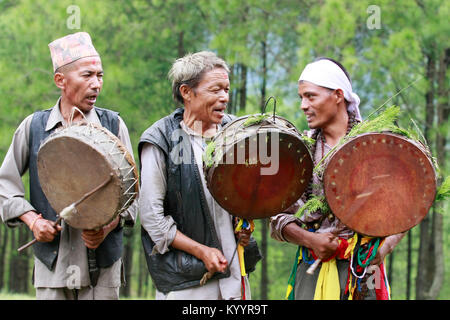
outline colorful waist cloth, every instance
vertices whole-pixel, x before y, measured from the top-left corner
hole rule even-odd
[[[388,284],[384,264],[380,264],[379,268],[376,266],[370,266],[370,262],[375,258],[378,248],[383,244],[383,239],[378,238],[364,237],[356,234],[348,240],[341,238],[339,240],[339,245],[334,255],[328,259],[321,262],[322,266],[317,280],[314,295],[314,300],[339,300],[341,291],[336,263],[336,259],[345,259],[350,261],[344,297],[350,300],[361,296],[361,284],[363,280],[373,282],[377,300],[388,300],[390,297]],[[291,300],[295,300],[295,290],[294,292],[297,268],[301,261],[308,264],[312,264],[317,258],[313,251],[299,245],[293,267],[289,278],[286,299]],[[375,270],[374,274],[369,276],[367,271]]]

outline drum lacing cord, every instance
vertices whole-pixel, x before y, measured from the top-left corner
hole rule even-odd
[[[124,163],[127,164],[126,160],[127,152],[129,152],[125,150],[125,152],[119,151],[113,152],[114,148],[117,146],[118,142],[116,141],[114,141],[113,145],[109,152],[108,151],[109,155],[122,155],[122,157],[119,165],[119,169],[121,172],[122,174],[122,171],[128,169],[127,167],[121,167]],[[123,174],[124,177],[128,176],[134,169],[132,166],[127,173]],[[125,181],[132,180],[133,179],[129,179]]]
[[[137,182],[137,181],[135,178],[134,181],[131,185],[124,193],[125,194],[135,194],[136,192],[131,193],[129,192],[131,188],[135,187],[134,186]]]
[[[135,197],[132,196],[136,195],[137,195],[137,192],[134,192],[130,193],[125,193],[128,195],[132,195],[128,199],[124,204],[120,210],[119,208],[119,214],[123,212],[127,209],[130,202],[135,200]],[[133,186],[135,184],[134,182]]]
[[[119,211],[119,213],[124,212],[126,209],[129,203],[135,198],[134,195],[137,195],[137,192],[130,192],[131,189],[136,185],[137,181],[138,180],[133,177],[129,178],[130,175],[134,169],[133,167],[129,168],[129,170],[124,174],[122,174],[122,171],[128,169],[127,167],[121,167],[125,161],[126,160],[127,150],[125,150],[125,152],[118,151],[114,152],[113,151],[116,147],[118,144],[118,140],[114,141],[111,148],[108,153],[108,154],[112,156],[114,155],[118,155],[122,154],[122,158],[119,165],[119,170],[123,178],[124,177],[123,181],[133,181],[133,183],[125,190],[124,195],[130,196]],[[101,141],[101,143],[110,143],[110,141]]]

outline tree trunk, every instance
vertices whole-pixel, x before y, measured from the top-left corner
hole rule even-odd
[[[412,258],[412,230],[409,230],[408,234],[407,235],[407,243],[408,241],[407,250],[407,271],[406,278],[407,276],[406,283],[406,300],[410,300],[411,284],[411,278]]]
[[[124,268],[126,285],[121,288],[121,295],[126,296],[124,297],[129,297],[131,293],[131,274],[132,266],[133,244],[133,229],[129,228],[123,228],[124,242],[124,250],[122,259],[123,259]]]
[[[437,78],[438,89],[437,116],[437,121],[438,127],[436,139],[437,160],[441,167],[442,172],[445,172],[446,150],[445,148],[447,140],[444,127],[450,114],[450,108],[448,104],[448,90],[446,80],[446,73],[450,60],[450,47],[442,52],[439,61],[439,68]],[[433,276],[429,290],[424,295],[424,299],[436,299],[438,296],[442,286],[445,272],[444,265],[443,236],[443,223],[442,204],[438,203],[434,212],[432,229],[433,227],[432,238],[434,244],[433,249],[434,263]],[[442,182],[442,177],[437,181],[439,186]]]
[[[1,241],[0,252],[0,291],[4,288],[5,284],[4,282],[5,276],[6,256],[6,251],[8,240],[8,231],[6,226],[1,224],[0,228],[1,234],[2,243]]]
[[[416,288],[416,299],[420,300],[425,299],[425,293],[428,289],[429,284],[432,279],[430,258],[431,260],[431,252],[433,252],[430,247],[432,243],[430,235],[431,224],[430,222],[431,218],[430,217],[433,207],[432,207],[429,214],[424,219],[420,225],[420,243],[417,267]],[[425,95],[426,104],[425,113],[425,121],[424,136],[430,146],[431,144],[431,130],[433,126],[435,110],[434,109],[434,90],[435,68],[435,59],[430,47],[429,50],[431,51],[426,54],[427,59],[426,74],[426,78],[429,82],[429,88]]]
[[[16,235],[17,229],[12,229],[10,233],[11,235],[11,239],[9,266],[9,281],[8,285],[10,293],[11,292],[19,292],[18,285],[20,281],[18,278],[16,264],[17,266],[17,250],[15,250],[16,243]]]
[[[266,43],[267,42],[263,41],[261,42],[262,46],[262,64],[263,62],[262,69],[262,82],[260,90],[261,96],[260,107],[261,105],[261,111],[262,113],[266,100],[266,96],[267,68],[267,52]]]
[[[393,275],[394,269],[393,271],[394,259],[396,251],[395,250],[389,255],[388,262],[388,268],[387,275],[389,284],[392,289],[394,277]]]
[[[235,64],[231,66],[230,65],[230,69],[229,78],[231,90],[229,92],[228,111],[230,114],[235,114],[236,94],[238,90],[236,87],[236,83],[234,80],[236,71],[234,70],[237,68],[237,64]]]
[[[240,77],[239,98],[239,104],[237,105],[236,112],[240,110],[245,110],[246,105],[247,93],[247,67],[244,61],[239,64],[240,66]],[[247,5],[246,4],[243,10],[243,14],[241,16],[241,23],[243,26],[247,24],[247,20],[249,16],[249,6]],[[248,42],[248,33],[245,38],[246,45]]]
[[[137,293],[138,297],[142,297],[143,288],[145,284],[144,282],[145,276],[145,270],[143,270],[143,266],[142,266],[144,258],[143,255],[142,251],[140,251],[139,255],[138,264],[139,268],[138,269],[138,286]]]
[[[177,49],[178,53],[178,57],[183,57],[185,55],[184,40],[184,32],[182,31],[178,33],[178,45]]]
[[[239,110],[245,110],[246,104],[247,94],[246,96],[247,90],[247,67],[245,64],[241,64],[241,80],[240,87],[239,91],[240,91],[239,97],[240,99],[239,106]]]
[[[17,274],[17,278],[19,281],[17,284],[17,288],[18,292],[23,293],[28,292],[28,287],[30,279],[29,276],[29,269],[28,271],[29,263],[29,254],[26,249],[25,252],[17,253],[17,264],[15,267]],[[27,243],[29,240],[29,232],[28,228],[17,228],[18,236],[18,243]]]

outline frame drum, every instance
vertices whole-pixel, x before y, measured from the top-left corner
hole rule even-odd
[[[406,137],[384,131],[383,133],[366,133],[353,138],[341,146],[331,154],[325,169],[323,179],[326,199],[333,213],[348,227],[362,234],[375,237],[382,237],[406,231],[418,224],[427,214],[435,198],[437,184],[435,170],[424,146]]]
[[[313,166],[311,155],[294,125],[284,118],[277,116],[252,115],[240,117],[225,126],[212,140],[212,150],[204,162],[204,171],[208,189],[217,202],[232,215],[247,219],[266,218],[282,212],[298,200],[310,182]]]
[[[49,202],[57,213],[67,206],[81,198],[84,194],[95,188],[112,174],[112,180],[104,187],[76,207],[76,212],[64,220],[71,226],[78,229],[96,229],[108,224],[129,207],[138,194],[138,175],[134,160],[126,148],[118,138],[102,126],[91,123],[79,123],[64,128],[51,134],[40,147],[37,160],[38,174],[42,189]]]

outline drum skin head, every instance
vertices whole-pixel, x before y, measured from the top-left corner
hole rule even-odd
[[[436,191],[436,177],[433,165],[420,145],[402,136],[390,133],[369,133],[360,135],[341,146],[336,152],[332,154],[324,172],[324,184],[326,199],[332,211],[345,225],[361,234],[377,237],[383,237],[406,231],[418,224],[427,214],[434,200]]]
[[[298,200],[308,185],[312,176],[313,163],[309,152],[299,135],[281,131],[274,136],[270,131],[264,134],[260,130],[237,140],[229,147],[222,150],[223,154],[221,161],[206,171],[207,186],[214,199],[226,210],[231,214],[238,217],[249,219],[266,218],[282,212]],[[271,150],[272,139],[278,139],[279,150],[277,163],[270,163],[262,158],[266,155],[271,158]],[[267,148],[263,153],[258,152],[261,138],[265,140]],[[256,141],[259,147],[251,150],[250,141]],[[245,157],[238,159],[238,153],[241,148]],[[262,169],[267,171],[262,175]]]
[[[102,154],[93,147],[78,138],[70,136],[63,136],[47,140],[40,148],[37,162],[39,179],[43,191],[53,209],[58,213],[64,208],[83,197],[83,195],[95,188],[103,182],[113,173],[112,181],[77,206],[77,212],[64,220],[71,226],[78,229],[94,229],[105,225],[112,221],[118,210],[118,201],[121,187],[118,175]]]

